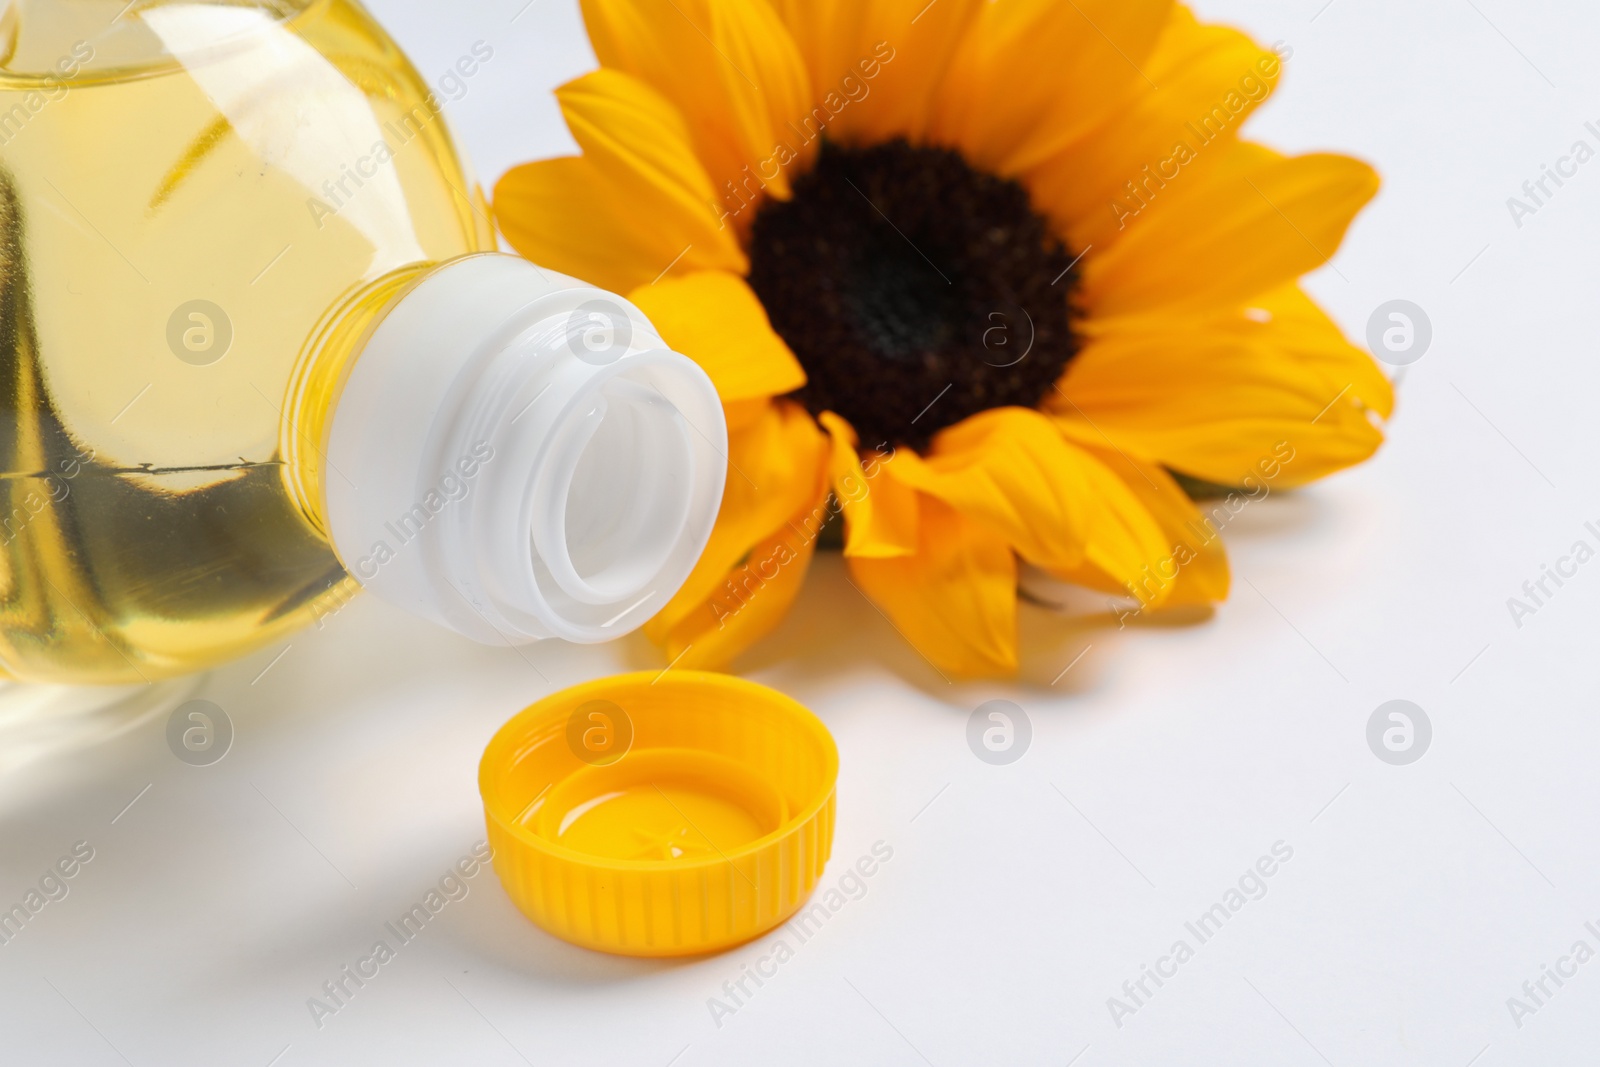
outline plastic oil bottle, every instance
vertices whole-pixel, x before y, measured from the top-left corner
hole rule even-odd
[[[0,673],[23,680],[133,683],[193,671],[259,646],[338,608],[361,586],[479,641],[603,640],[639,626],[677,589],[705,543],[721,496],[726,436],[714,389],[694,363],[666,349],[647,321],[622,300],[493,250],[493,227],[428,86],[360,5],[343,0],[11,0],[0,17]]]

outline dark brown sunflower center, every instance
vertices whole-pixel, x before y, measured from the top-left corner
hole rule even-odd
[[[1072,255],[1033,208],[1021,184],[973,169],[957,152],[895,140],[859,150],[824,143],[815,168],[795,182],[791,199],[764,204],[752,228],[750,284],[807,373],[808,384],[796,395],[813,414],[831,409],[854,425],[864,448],[886,443],[922,449],[935,432],[982,410],[1008,405],[1037,406],[1077,350],[1071,298],[1075,284]]]

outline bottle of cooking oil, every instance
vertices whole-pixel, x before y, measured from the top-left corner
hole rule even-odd
[[[271,641],[336,610],[361,587],[480,641],[603,640],[641,624],[677,589],[704,545],[721,496],[726,436],[714,389],[693,362],[667,350],[646,320],[622,300],[498,252],[482,195],[448,136],[438,95],[353,0],[9,0],[0,16],[0,673],[28,681],[137,682],[193,671]],[[467,66],[491,61],[492,48],[479,44]]]

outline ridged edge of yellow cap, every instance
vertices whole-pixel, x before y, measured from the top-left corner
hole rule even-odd
[[[798,701],[769,688],[734,676],[698,671],[644,672],[602,678],[562,690],[539,700],[504,724],[491,740],[480,763],[479,781],[495,870],[508,895],[525,915],[557,937],[591,949],[633,956],[682,956],[712,952],[745,942],[780,925],[796,912],[816,886],[831,852],[838,764],[837,749],[825,725]],[[541,837],[519,822],[500,780],[535,740],[563,727],[569,710],[589,700],[607,699],[644,685],[666,696],[704,704],[709,698],[752,717],[781,716],[818,742],[824,763],[821,776],[824,786],[773,832],[714,857],[690,861],[611,859],[578,852]]]

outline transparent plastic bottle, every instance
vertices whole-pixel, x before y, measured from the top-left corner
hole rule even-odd
[[[490,643],[606,639],[637,627],[677,589],[705,543],[721,496],[726,435],[713,387],[693,362],[667,350],[645,319],[623,300],[497,252],[483,197],[448,136],[437,97],[365,11],[350,0],[12,0],[0,15],[0,671],[23,680],[122,683],[188,673],[262,645],[339,608],[362,586],[457,631]]]

